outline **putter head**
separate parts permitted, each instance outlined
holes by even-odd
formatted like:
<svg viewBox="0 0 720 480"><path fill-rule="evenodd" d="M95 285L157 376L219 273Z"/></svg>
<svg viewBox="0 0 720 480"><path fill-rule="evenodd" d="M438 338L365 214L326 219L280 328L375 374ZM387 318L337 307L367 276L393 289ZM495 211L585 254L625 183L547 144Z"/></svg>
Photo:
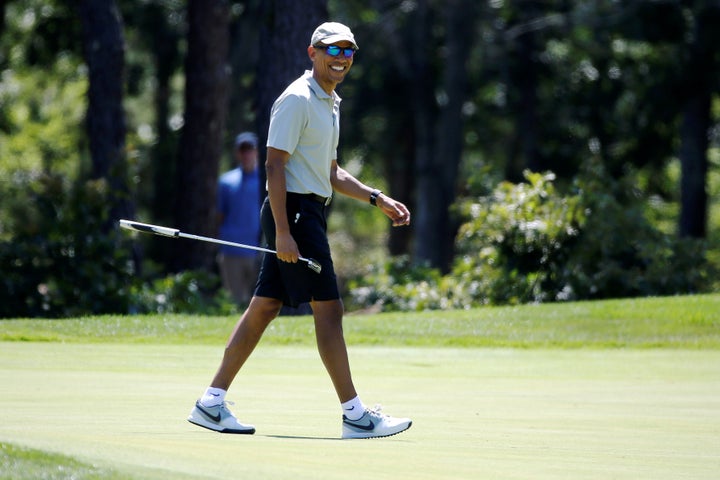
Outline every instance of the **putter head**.
<svg viewBox="0 0 720 480"><path fill-rule="evenodd" d="M321 273L322 269L322 267L316 260L309 258L305 260L307 260L308 267L316 273Z"/></svg>

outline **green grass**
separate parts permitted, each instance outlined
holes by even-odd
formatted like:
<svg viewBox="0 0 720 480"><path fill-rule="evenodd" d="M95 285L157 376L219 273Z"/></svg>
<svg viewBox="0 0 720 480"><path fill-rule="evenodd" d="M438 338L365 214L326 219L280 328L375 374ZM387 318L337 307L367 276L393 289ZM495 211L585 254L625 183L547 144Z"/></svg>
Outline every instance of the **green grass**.
<svg viewBox="0 0 720 480"><path fill-rule="evenodd" d="M600 479L712 479L720 469L720 294L710 295L494 308L460 311L346 316L346 330L355 381L366 403L382 402L389 413L412 416L415 425L408 432L388 439L368 441L339 441L339 408L315 348L311 318L278 318L228 393L241 420L256 424L258 431L253 437L218 435L193 426L184 421L195 399L211 379L235 318L190 316L109 316L62 320L0 320L0 426L0 479L211 479L234 478L303 479L544 479L567 478Z"/></svg>
<svg viewBox="0 0 720 480"><path fill-rule="evenodd" d="M81 462L67 456L49 453L38 450L18 447L13 445L0 442L0 479L5 480L35 479L56 480L74 479L81 480L119 480L123 478L117 472Z"/></svg>
<svg viewBox="0 0 720 480"><path fill-rule="evenodd" d="M345 322L346 338L351 345L488 347L517 348L720 348L720 294L547 304L515 307L491 307L461 311L439 311L412 313L389 313L374 315L347 315ZM225 341L237 318L178 315L149 315L145 316L107 316L60 320L22 319L0 321L0 341L63 342L107 342L169 344L187 343L216 345ZM271 325L263 341L267 344L314 345L312 318L308 317L281 317Z"/></svg>
<svg viewBox="0 0 720 480"><path fill-rule="evenodd" d="M214 371L221 352L220 346L186 345L71 344L0 342L0 384L14 386L0 398L0 442L46 452L48 457L37 454L50 471L66 468L104 472L131 479L269 478L274 479L440 479L527 478L638 479L716 478L720 463L717 433L720 429L720 351L708 350L541 350L363 346L350 348L355 380L367 403L382 402L389 413L408 415L415 421L409 432L388 439L356 442L339 441L339 408L316 351L308 346L261 346L242 371L229 395L240 418L256 425L258 432L252 437L219 435L195 427L184 421L192 405ZM4 478L43 478L16 469Z"/></svg>

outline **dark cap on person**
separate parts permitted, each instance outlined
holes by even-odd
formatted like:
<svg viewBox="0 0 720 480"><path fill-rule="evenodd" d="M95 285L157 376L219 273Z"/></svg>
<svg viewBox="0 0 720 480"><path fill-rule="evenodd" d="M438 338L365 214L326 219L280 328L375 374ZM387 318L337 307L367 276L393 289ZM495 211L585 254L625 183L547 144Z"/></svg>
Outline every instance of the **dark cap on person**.
<svg viewBox="0 0 720 480"><path fill-rule="evenodd" d="M349 27L337 22L325 22L317 27L311 38L311 45L317 45L319 44L328 45L342 41L347 41L351 43L355 49L359 48Z"/></svg>
<svg viewBox="0 0 720 480"><path fill-rule="evenodd" d="M235 149L239 148L243 146L249 146L252 148L257 148L258 144L258 140L257 135L251 132L243 132L238 134L235 140Z"/></svg>

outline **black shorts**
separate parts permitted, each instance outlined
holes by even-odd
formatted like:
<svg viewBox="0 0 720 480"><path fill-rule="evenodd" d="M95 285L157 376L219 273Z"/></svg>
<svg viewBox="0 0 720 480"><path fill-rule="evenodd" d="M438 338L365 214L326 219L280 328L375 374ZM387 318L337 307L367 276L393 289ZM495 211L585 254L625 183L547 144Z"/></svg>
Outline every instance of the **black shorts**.
<svg viewBox="0 0 720 480"><path fill-rule="evenodd" d="M312 300L322 301L339 299L340 295L327 237L326 206L310 195L304 195L288 192L286 206L290 232L298 246L301 257L315 259L321 266L321 274L316 273L308 267L306 262L289 263L281 261L273 254L264 255L254 294L255 296L281 299L285 305L294 307ZM276 236L274 220L268 197L261 208L261 225L268 248L276 250Z"/></svg>

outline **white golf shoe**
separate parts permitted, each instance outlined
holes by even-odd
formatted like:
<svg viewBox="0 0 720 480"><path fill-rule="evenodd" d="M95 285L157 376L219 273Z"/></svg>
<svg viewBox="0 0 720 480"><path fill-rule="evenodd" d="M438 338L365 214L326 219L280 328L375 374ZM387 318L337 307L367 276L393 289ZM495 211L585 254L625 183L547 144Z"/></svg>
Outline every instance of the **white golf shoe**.
<svg viewBox="0 0 720 480"><path fill-rule="evenodd" d="M395 435L408 429L412 425L412 421L408 418L395 418L381 413L381 408L379 405L372 409L367 408L361 418L357 420L350 420L343 414L342 439L357 439L385 437Z"/></svg>
<svg viewBox="0 0 720 480"><path fill-rule="evenodd" d="M222 433L243 434L251 434L255 433L255 427L251 425L241 424L227 407L228 402L224 402L216 406L210 407L205 407L198 400L187 419L189 422L207 429Z"/></svg>

